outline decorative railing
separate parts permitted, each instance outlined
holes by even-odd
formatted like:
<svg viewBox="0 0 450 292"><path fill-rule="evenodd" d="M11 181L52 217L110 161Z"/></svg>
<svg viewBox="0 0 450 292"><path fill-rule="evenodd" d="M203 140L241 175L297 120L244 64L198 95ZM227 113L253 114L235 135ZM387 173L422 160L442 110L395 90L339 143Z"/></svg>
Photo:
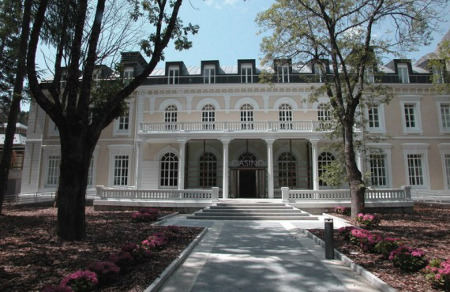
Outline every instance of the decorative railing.
<svg viewBox="0 0 450 292"><path fill-rule="evenodd" d="M96 186L97 192L97 196L103 199L119 199L160 200L202 200L217 201L219 196L219 188L214 187L210 190L198 190L194 189L178 190L140 190L136 189L116 188L110 188L102 186Z"/></svg>
<svg viewBox="0 0 450 292"><path fill-rule="evenodd" d="M209 132L213 131L222 132L244 132L255 131L259 132L264 131L286 131L305 132L328 131L329 128L326 123L319 121L292 121L286 122L274 121L252 122L234 122L225 121L221 122L186 122L164 123L140 123L139 129L140 133L150 133L173 132Z"/></svg>
<svg viewBox="0 0 450 292"><path fill-rule="evenodd" d="M282 194L282 198L283 202L290 202L310 200L315 200L322 201L326 200L333 201L350 201L351 197L350 190L346 189L326 190L291 190L286 187L281 188ZM400 189L387 189L379 190L367 189L365 193L365 201L388 201L411 200L411 191L409 185Z"/></svg>

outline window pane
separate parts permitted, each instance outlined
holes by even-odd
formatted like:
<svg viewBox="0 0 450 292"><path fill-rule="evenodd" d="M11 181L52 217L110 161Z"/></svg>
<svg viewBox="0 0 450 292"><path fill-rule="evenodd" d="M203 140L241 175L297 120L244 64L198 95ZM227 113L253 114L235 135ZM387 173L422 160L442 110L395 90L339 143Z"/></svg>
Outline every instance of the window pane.
<svg viewBox="0 0 450 292"><path fill-rule="evenodd" d="M409 181L410 185L415 186L423 186L424 184L423 172L422 163L422 155L420 154L408 154L407 157L408 169Z"/></svg>
<svg viewBox="0 0 450 292"><path fill-rule="evenodd" d="M160 182L161 186L166 187L176 187L178 184L178 158L175 154L171 153L166 153L162 158L160 164Z"/></svg>
<svg viewBox="0 0 450 292"><path fill-rule="evenodd" d="M449 129L450 127L450 104L441 104L440 107L441 116L442 128L447 129Z"/></svg>
<svg viewBox="0 0 450 292"><path fill-rule="evenodd" d="M370 163L371 180L371 184L374 186L387 186L386 166L385 157L384 155L380 154L376 154L374 155L370 155L369 163Z"/></svg>
<svg viewBox="0 0 450 292"><path fill-rule="evenodd" d="M127 155L115 155L114 158L114 169L113 180L113 184L117 186L124 186L128 185L128 174L129 160L129 156Z"/></svg>
<svg viewBox="0 0 450 292"><path fill-rule="evenodd" d="M60 156L58 155L49 155L48 160L47 181L46 184L48 186L56 186L58 185L60 170Z"/></svg>

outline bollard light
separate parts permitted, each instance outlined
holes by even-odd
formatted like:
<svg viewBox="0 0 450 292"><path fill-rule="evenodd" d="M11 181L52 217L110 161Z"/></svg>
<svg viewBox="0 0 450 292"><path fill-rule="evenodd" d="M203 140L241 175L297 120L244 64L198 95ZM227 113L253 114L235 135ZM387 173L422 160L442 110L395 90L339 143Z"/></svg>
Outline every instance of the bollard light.
<svg viewBox="0 0 450 292"><path fill-rule="evenodd" d="M333 219L329 218L326 218L325 221L325 258L328 259L334 259L334 246L333 231L334 233L333 226Z"/></svg>

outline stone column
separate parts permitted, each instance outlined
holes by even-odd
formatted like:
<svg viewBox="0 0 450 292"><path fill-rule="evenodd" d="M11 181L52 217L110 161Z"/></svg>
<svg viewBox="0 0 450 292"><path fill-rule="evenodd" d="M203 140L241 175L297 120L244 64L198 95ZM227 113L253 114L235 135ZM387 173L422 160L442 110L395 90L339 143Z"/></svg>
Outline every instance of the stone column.
<svg viewBox="0 0 450 292"><path fill-rule="evenodd" d="M134 185L136 189L139 189L140 188L141 180L141 166L140 162L142 161L142 155L141 150L143 141L136 141L135 144L135 166L134 181Z"/></svg>
<svg viewBox="0 0 450 292"><path fill-rule="evenodd" d="M185 154L185 150L186 140L178 140L179 146L179 154L178 173L178 190L184 190L185 166L185 161L186 159Z"/></svg>
<svg viewBox="0 0 450 292"><path fill-rule="evenodd" d="M266 139L267 147L267 163L268 183L268 198L273 199L274 197L274 186L273 167L273 144L275 140L273 139Z"/></svg>
<svg viewBox="0 0 450 292"><path fill-rule="evenodd" d="M313 139L315 140L310 140L310 141L312 148L312 164L313 172L312 170L313 176L313 190L319 190L319 181L318 162L318 141L320 140Z"/></svg>
<svg viewBox="0 0 450 292"><path fill-rule="evenodd" d="M221 141L223 145L223 181L222 185L223 199L228 199L229 193L228 187L229 183L229 154L229 146L230 140L228 139L223 139L225 140L221 140Z"/></svg>

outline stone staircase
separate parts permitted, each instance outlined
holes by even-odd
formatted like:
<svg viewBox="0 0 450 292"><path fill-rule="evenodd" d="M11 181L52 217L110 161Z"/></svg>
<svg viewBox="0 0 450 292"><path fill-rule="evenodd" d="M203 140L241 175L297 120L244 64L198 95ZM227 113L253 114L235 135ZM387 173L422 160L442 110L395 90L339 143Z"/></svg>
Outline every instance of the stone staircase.
<svg viewBox="0 0 450 292"><path fill-rule="evenodd" d="M217 203L219 204L202 209L187 217L189 219L225 220L318 220L318 217L312 216L308 213L307 213L288 205L280 203Z"/></svg>

